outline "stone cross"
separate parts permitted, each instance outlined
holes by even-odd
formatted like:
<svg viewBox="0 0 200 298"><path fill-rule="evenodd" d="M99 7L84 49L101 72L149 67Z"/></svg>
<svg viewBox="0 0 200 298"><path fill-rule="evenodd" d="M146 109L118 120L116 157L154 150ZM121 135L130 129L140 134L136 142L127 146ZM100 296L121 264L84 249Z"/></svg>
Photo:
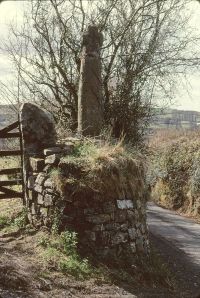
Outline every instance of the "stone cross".
<svg viewBox="0 0 200 298"><path fill-rule="evenodd" d="M84 33L83 37L81 58L80 79L79 83L78 102L78 133L89 136L96 136L100 134L102 127L103 122L102 85L101 71L100 48L103 43L103 38L102 34L98 32L98 28L95 26L89 26L87 31Z"/></svg>

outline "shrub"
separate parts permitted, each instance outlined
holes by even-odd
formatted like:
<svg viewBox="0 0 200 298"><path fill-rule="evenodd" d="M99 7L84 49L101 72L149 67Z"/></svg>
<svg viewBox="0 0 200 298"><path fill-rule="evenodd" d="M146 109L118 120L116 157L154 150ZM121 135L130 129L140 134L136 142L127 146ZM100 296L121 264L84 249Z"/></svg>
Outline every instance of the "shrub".
<svg viewBox="0 0 200 298"><path fill-rule="evenodd" d="M14 225L18 227L21 228L25 227L28 222L28 213L27 208L24 207L21 212L20 211L16 217L15 219L14 217L13 224Z"/></svg>
<svg viewBox="0 0 200 298"><path fill-rule="evenodd" d="M1 229L5 227L10 225L11 223L11 219L9 217L5 216L0 216L0 229Z"/></svg>
<svg viewBox="0 0 200 298"><path fill-rule="evenodd" d="M94 272L86 258L81 258L78 252L77 247L77 235L75 232L65 231L60 234L47 236L43 237L39 239L38 244L44 248L42 256L47 265L63 272L63 273L67 273L72 275L80 279L86 278L92 275Z"/></svg>
<svg viewBox="0 0 200 298"><path fill-rule="evenodd" d="M184 211L195 212L194 204L196 207L196 202L200 192L200 169L199 165L200 159L200 148L199 131L195 132L191 132L186 134L180 133L179 138L176 134L176 139L172 140L169 135L159 143L157 138L157 148L151 147L152 151L151 160L147 178L153 189L153 197L157 202L166 207L175 209L180 208ZM153 141L152 144L156 144Z"/></svg>

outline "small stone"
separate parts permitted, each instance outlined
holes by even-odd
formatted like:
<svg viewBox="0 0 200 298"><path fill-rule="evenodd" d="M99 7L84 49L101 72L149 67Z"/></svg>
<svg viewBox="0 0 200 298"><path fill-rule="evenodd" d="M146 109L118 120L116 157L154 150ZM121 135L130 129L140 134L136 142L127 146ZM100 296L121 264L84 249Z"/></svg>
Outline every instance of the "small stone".
<svg viewBox="0 0 200 298"><path fill-rule="evenodd" d="M137 229L140 228L141 224L140 222L136 222L135 226L136 226Z"/></svg>
<svg viewBox="0 0 200 298"><path fill-rule="evenodd" d="M104 225L102 224L100 225L95 225L92 229L92 231L99 232L100 231L104 231L105 229Z"/></svg>
<svg viewBox="0 0 200 298"><path fill-rule="evenodd" d="M48 188L53 189L54 188L54 184L52 180L50 179L52 178L47 178L49 179L45 180L44 185L44 187L50 189Z"/></svg>
<svg viewBox="0 0 200 298"><path fill-rule="evenodd" d="M39 284L38 288L42 291L50 291L52 288L52 283L51 281L40 277L39 280Z"/></svg>
<svg viewBox="0 0 200 298"><path fill-rule="evenodd" d="M109 231L110 230L115 230L116 231L120 229L120 224L118 223L109 223L105 225L105 229Z"/></svg>
<svg viewBox="0 0 200 298"><path fill-rule="evenodd" d="M45 173L41 172L40 172L37 177L35 181L35 183L42 186L43 185L46 178L47 178Z"/></svg>
<svg viewBox="0 0 200 298"><path fill-rule="evenodd" d="M120 226L120 230L125 232L126 231L128 230L128 223L125 223Z"/></svg>
<svg viewBox="0 0 200 298"><path fill-rule="evenodd" d="M86 217L86 221L90 222L94 224L99 224L107 222L111 221L110 220L110 216L107 214L101 214L97 215L89 216Z"/></svg>
<svg viewBox="0 0 200 298"><path fill-rule="evenodd" d="M53 167L49 164L48 164L44 167L43 172L48 173L49 173L49 172L52 168Z"/></svg>
<svg viewBox="0 0 200 298"><path fill-rule="evenodd" d="M118 232L113 236L111 242L112 240L112 245L117 245L121 243L127 242L128 238L128 234L126 233Z"/></svg>
<svg viewBox="0 0 200 298"><path fill-rule="evenodd" d="M137 200L136 204L137 202L137 207L140 209L142 205L141 200Z"/></svg>
<svg viewBox="0 0 200 298"><path fill-rule="evenodd" d="M33 192L32 190L28 190L28 200L29 202L33 200L34 197ZM37 194L36 193L36 195L37 195Z"/></svg>
<svg viewBox="0 0 200 298"><path fill-rule="evenodd" d="M64 148L63 149L63 153L66 154L72 154L75 146L74 145L72 142L66 142Z"/></svg>
<svg viewBox="0 0 200 298"><path fill-rule="evenodd" d="M132 253L136 253L136 244L134 242L130 242L130 246Z"/></svg>
<svg viewBox="0 0 200 298"><path fill-rule="evenodd" d="M67 142L74 143L72 144L79 143L77 144L81 143L81 138L75 137L68 137L62 140L65 142L64 144L64 146L66 142L67 145L69 143Z"/></svg>
<svg viewBox="0 0 200 298"><path fill-rule="evenodd" d="M138 210L135 210L135 220L138 221L140 216L139 217L139 213Z"/></svg>
<svg viewBox="0 0 200 298"><path fill-rule="evenodd" d="M42 194L38 194L37 201L39 205L43 205L44 203L44 198Z"/></svg>
<svg viewBox="0 0 200 298"><path fill-rule="evenodd" d="M48 212L47 208L41 208L40 210L41 214L43 217L47 217L48 213Z"/></svg>
<svg viewBox="0 0 200 298"><path fill-rule="evenodd" d="M31 224L32 222L32 215L29 211L28 213L28 220Z"/></svg>
<svg viewBox="0 0 200 298"><path fill-rule="evenodd" d="M95 214L94 213L94 209L92 208L85 208L84 210L84 214L87 215Z"/></svg>
<svg viewBox="0 0 200 298"><path fill-rule="evenodd" d="M44 224L46 227L50 227L52 223L50 219L49 220L48 216L44 217L43 220Z"/></svg>
<svg viewBox="0 0 200 298"><path fill-rule="evenodd" d="M145 217L146 213L146 205L145 207L141 207L141 212Z"/></svg>
<svg viewBox="0 0 200 298"><path fill-rule="evenodd" d="M87 231L85 231L85 234L87 238L89 241L94 241L92 242L96 241L96 236L95 232Z"/></svg>
<svg viewBox="0 0 200 298"><path fill-rule="evenodd" d="M35 158L31 157L30 160L30 166L33 172L41 172L43 169L45 165L44 159L39 158Z"/></svg>
<svg viewBox="0 0 200 298"><path fill-rule="evenodd" d="M136 246L138 251L140 252L144 252L143 241L143 240L141 237L140 239L136 239Z"/></svg>
<svg viewBox="0 0 200 298"><path fill-rule="evenodd" d="M137 237L140 238L142 237L142 233L141 233L140 229L135 230L137 231Z"/></svg>
<svg viewBox="0 0 200 298"><path fill-rule="evenodd" d="M27 185L28 189L33 189L34 188L35 180L34 176L33 175L28 177Z"/></svg>
<svg viewBox="0 0 200 298"><path fill-rule="evenodd" d="M42 193L43 191L43 187L41 185L35 184L34 186L34 190L39 193Z"/></svg>
<svg viewBox="0 0 200 298"><path fill-rule="evenodd" d="M32 215L36 215L37 212L36 211L35 205L33 204L32 203L31 209L31 213Z"/></svg>
<svg viewBox="0 0 200 298"><path fill-rule="evenodd" d="M49 164L58 165L58 164L60 160L60 155L58 154L54 154L50 155L45 158L45 164Z"/></svg>
<svg viewBox="0 0 200 298"><path fill-rule="evenodd" d="M127 210L127 218L131 224L134 224L135 222L135 215L134 211L130 210Z"/></svg>
<svg viewBox="0 0 200 298"><path fill-rule="evenodd" d="M109 246L111 242L111 233L107 231L103 231L99 236L99 239L102 245L103 244L105 246Z"/></svg>
<svg viewBox="0 0 200 298"><path fill-rule="evenodd" d="M103 209L105 213L111 213L115 211L116 207L114 202L110 201L106 202L103 204Z"/></svg>
<svg viewBox="0 0 200 298"><path fill-rule="evenodd" d="M45 149L44 150L44 155L47 156L60 153L62 152L62 148L58 147L53 147Z"/></svg>
<svg viewBox="0 0 200 298"><path fill-rule="evenodd" d="M129 236L131 240L135 240L137 235L136 229L134 228L129 228L128 231Z"/></svg>
<svg viewBox="0 0 200 298"><path fill-rule="evenodd" d="M140 229L141 229L142 234L146 234L146 228L144 224L142 224Z"/></svg>
<svg viewBox="0 0 200 298"><path fill-rule="evenodd" d="M55 194L55 190L54 190L51 188L45 188L44 193L45 191L45 195L46 193L51 194Z"/></svg>
<svg viewBox="0 0 200 298"><path fill-rule="evenodd" d="M124 210L117 210L115 213L115 221L121 223L126 221L126 211Z"/></svg>
<svg viewBox="0 0 200 298"><path fill-rule="evenodd" d="M117 200L117 205L119 209L132 209L133 207L133 201L131 200Z"/></svg>
<svg viewBox="0 0 200 298"><path fill-rule="evenodd" d="M107 257L110 251L111 250L107 247L103 248L96 248L96 252L99 258L100 257L102 259Z"/></svg>
<svg viewBox="0 0 200 298"><path fill-rule="evenodd" d="M47 206L52 206L53 204L53 199L54 199L52 195L48 194L45 194L44 199L44 204L47 208Z"/></svg>

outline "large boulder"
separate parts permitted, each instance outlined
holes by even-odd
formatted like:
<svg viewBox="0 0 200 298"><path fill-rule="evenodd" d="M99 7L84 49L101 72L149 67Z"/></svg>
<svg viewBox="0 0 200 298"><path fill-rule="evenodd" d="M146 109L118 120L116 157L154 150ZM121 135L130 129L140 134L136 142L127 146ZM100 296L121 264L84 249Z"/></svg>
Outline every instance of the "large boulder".
<svg viewBox="0 0 200 298"><path fill-rule="evenodd" d="M25 103L21 106L20 113L20 121L22 136L24 151L28 153L28 152L33 153L37 153L41 151L45 148L53 146L56 144L56 132L53 118L51 114L43 110L37 106L31 103Z"/></svg>

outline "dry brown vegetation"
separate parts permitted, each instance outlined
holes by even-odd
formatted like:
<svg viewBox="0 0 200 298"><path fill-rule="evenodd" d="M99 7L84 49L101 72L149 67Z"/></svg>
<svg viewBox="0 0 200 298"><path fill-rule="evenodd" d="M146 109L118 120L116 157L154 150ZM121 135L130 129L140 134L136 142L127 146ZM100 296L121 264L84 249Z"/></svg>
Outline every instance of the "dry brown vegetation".
<svg viewBox="0 0 200 298"><path fill-rule="evenodd" d="M200 137L200 129L191 131L192 130L186 129L179 129L181 130L173 129L158 129L150 139L149 141L149 145L150 149L164 148L165 147L173 142L176 142L178 138L179 141L185 139L194 141L199 139Z"/></svg>
<svg viewBox="0 0 200 298"><path fill-rule="evenodd" d="M67 193L67 186L73 186L74 192L93 192L97 194L105 194L111 198L119 197L123 198L128 197L133 197L136 192L140 195L140 193L143 193L145 187L144 182L144 159L142 162L142 155L134 149L132 149L123 144L123 140L116 142L109 140L97 140L86 138L76 145L73 155L62 158L58 168L52 171L51 175L59 192ZM133 182L137 180L137 184Z"/></svg>

